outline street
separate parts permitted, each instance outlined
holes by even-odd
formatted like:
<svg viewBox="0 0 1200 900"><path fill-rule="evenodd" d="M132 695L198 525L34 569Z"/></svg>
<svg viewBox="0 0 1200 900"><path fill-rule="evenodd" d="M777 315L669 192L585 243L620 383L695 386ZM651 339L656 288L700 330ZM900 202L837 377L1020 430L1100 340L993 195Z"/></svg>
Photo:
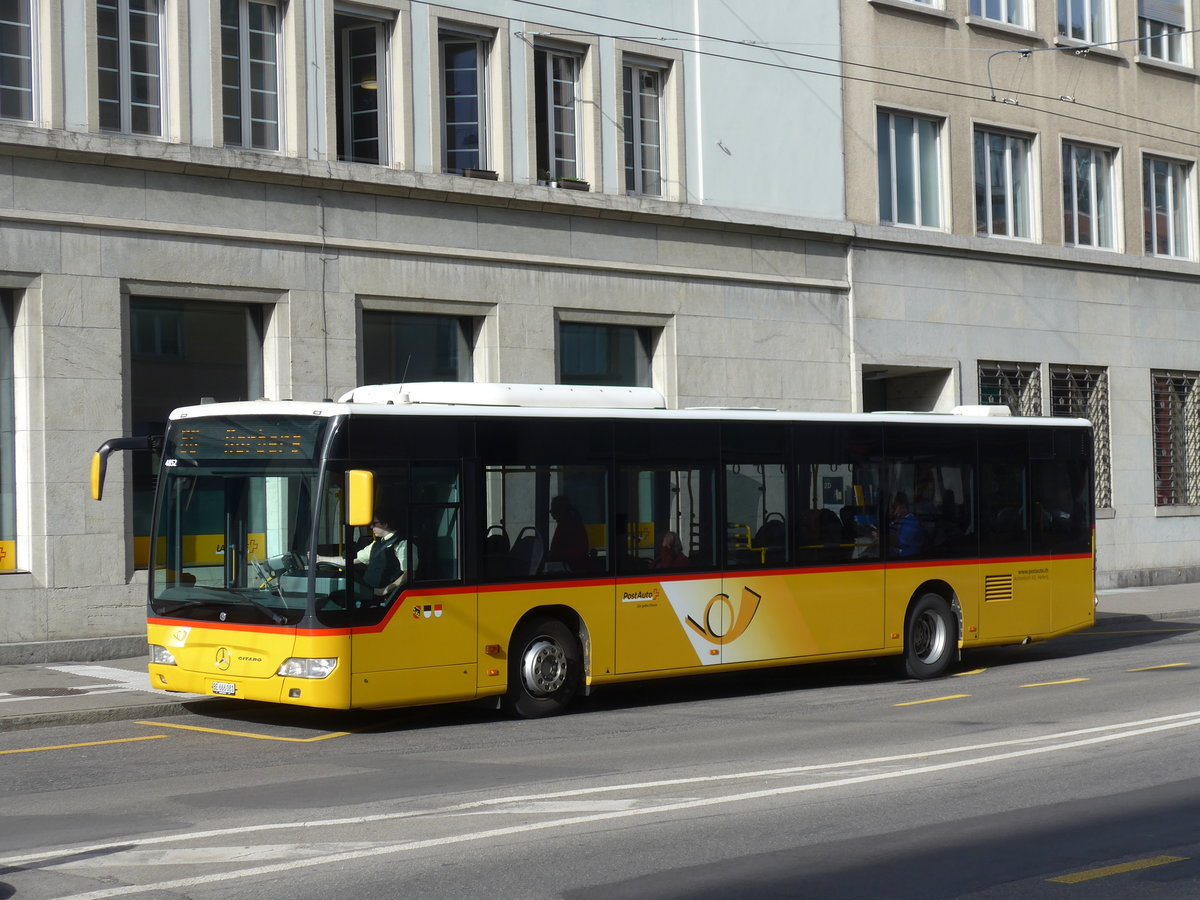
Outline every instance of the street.
<svg viewBox="0 0 1200 900"><path fill-rule="evenodd" d="M885 663L833 664L632 685L597 693L563 718L517 722L477 705L364 714L301 713L196 701L175 717L17 731L1 735L0 899L80 898L529 897L999 897L1062 898L1200 896L1200 693L1200 619L1116 623L1045 644L968 653L948 678L908 681Z"/></svg>

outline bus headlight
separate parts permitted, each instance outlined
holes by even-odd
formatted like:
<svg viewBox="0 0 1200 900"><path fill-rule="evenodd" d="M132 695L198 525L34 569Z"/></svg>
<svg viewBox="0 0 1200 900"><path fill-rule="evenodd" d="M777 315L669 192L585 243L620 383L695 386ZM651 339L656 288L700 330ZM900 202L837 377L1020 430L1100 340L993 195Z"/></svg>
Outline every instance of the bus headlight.
<svg viewBox="0 0 1200 900"><path fill-rule="evenodd" d="M167 648L160 645L149 644L149 659L151 663L174 666L178 664L173 655Z"/></svg>
<svg viewBox="0 0 1200 900"><path fill-rule="evenodd" d="M322 679L327 677L335 670L338 658L288 658L280 667L277 674L281 676L314 679Z"/></svg>

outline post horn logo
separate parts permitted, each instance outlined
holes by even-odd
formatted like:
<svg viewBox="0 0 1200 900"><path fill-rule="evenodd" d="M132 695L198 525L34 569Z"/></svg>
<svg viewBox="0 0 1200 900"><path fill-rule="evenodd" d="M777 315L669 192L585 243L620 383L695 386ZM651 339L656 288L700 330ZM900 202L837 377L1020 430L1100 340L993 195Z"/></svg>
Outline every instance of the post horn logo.
<svg viewBox="0 0 1200 900"><path fill-rule="evenodd" d="M232 658L227 648L223 647L217 650L215 657L215 665L219 670L224 671L229 668Z"/></svg>
<svg viewBox="0 0 1200 900"><path fill-rule="evenodd" d="M688 615L685 621L700 636L713 644L722 645L733 642L746 631L756 612L762 599L761 595L744 586L740 606L736 610L728 594L720 593L713 596L706 606L702 617L703 625Z"/></svg>

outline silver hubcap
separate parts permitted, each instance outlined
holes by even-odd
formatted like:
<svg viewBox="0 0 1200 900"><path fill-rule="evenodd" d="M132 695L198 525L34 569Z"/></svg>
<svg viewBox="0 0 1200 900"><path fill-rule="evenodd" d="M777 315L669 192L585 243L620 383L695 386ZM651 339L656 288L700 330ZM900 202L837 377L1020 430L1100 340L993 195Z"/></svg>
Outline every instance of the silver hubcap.
<svg viewBox="0 0 1200 900"><path fill-rule="evenodd" d="M923 663L929 663L938 659L944 653L948 639L948 630L944 621L941 617L932 612L925 611L914 624L914 649L917 656Z"/></svg>
<svg viewBox="0 0 1200 900"><path fill-rule="evenodd" d="M567 682L567 658L562 648L549 638L541 637L532 642L526 649L522 663L522 677L525 688L531 695L540 696L551 694L558 690Z"/></svg>

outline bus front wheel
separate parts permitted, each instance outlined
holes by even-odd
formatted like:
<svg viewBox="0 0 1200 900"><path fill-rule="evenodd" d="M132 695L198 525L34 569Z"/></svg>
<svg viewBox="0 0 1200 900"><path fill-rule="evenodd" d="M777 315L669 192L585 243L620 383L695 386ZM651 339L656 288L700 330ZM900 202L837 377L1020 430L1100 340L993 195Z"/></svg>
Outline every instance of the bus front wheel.
<svg viewBox="0 0 1200 900"><path fill-rule="evenodd" d="M522 624L515 630L509 649L508 690L501 705L508 713L523 718L535 718L558 714L565 710L578 689L582 665L582 656L578 639L559 619L541 616Z"/></svg>
<svg viewBox="0 0 1200 900"><path fill-rule="evenodd" d="M953 660L957 643L956 622L950 605L944 597L935 593L926 593L916 600L909 613L905 633L904 663L907 674L913 678L928 679L944 674Z"/></svg>

